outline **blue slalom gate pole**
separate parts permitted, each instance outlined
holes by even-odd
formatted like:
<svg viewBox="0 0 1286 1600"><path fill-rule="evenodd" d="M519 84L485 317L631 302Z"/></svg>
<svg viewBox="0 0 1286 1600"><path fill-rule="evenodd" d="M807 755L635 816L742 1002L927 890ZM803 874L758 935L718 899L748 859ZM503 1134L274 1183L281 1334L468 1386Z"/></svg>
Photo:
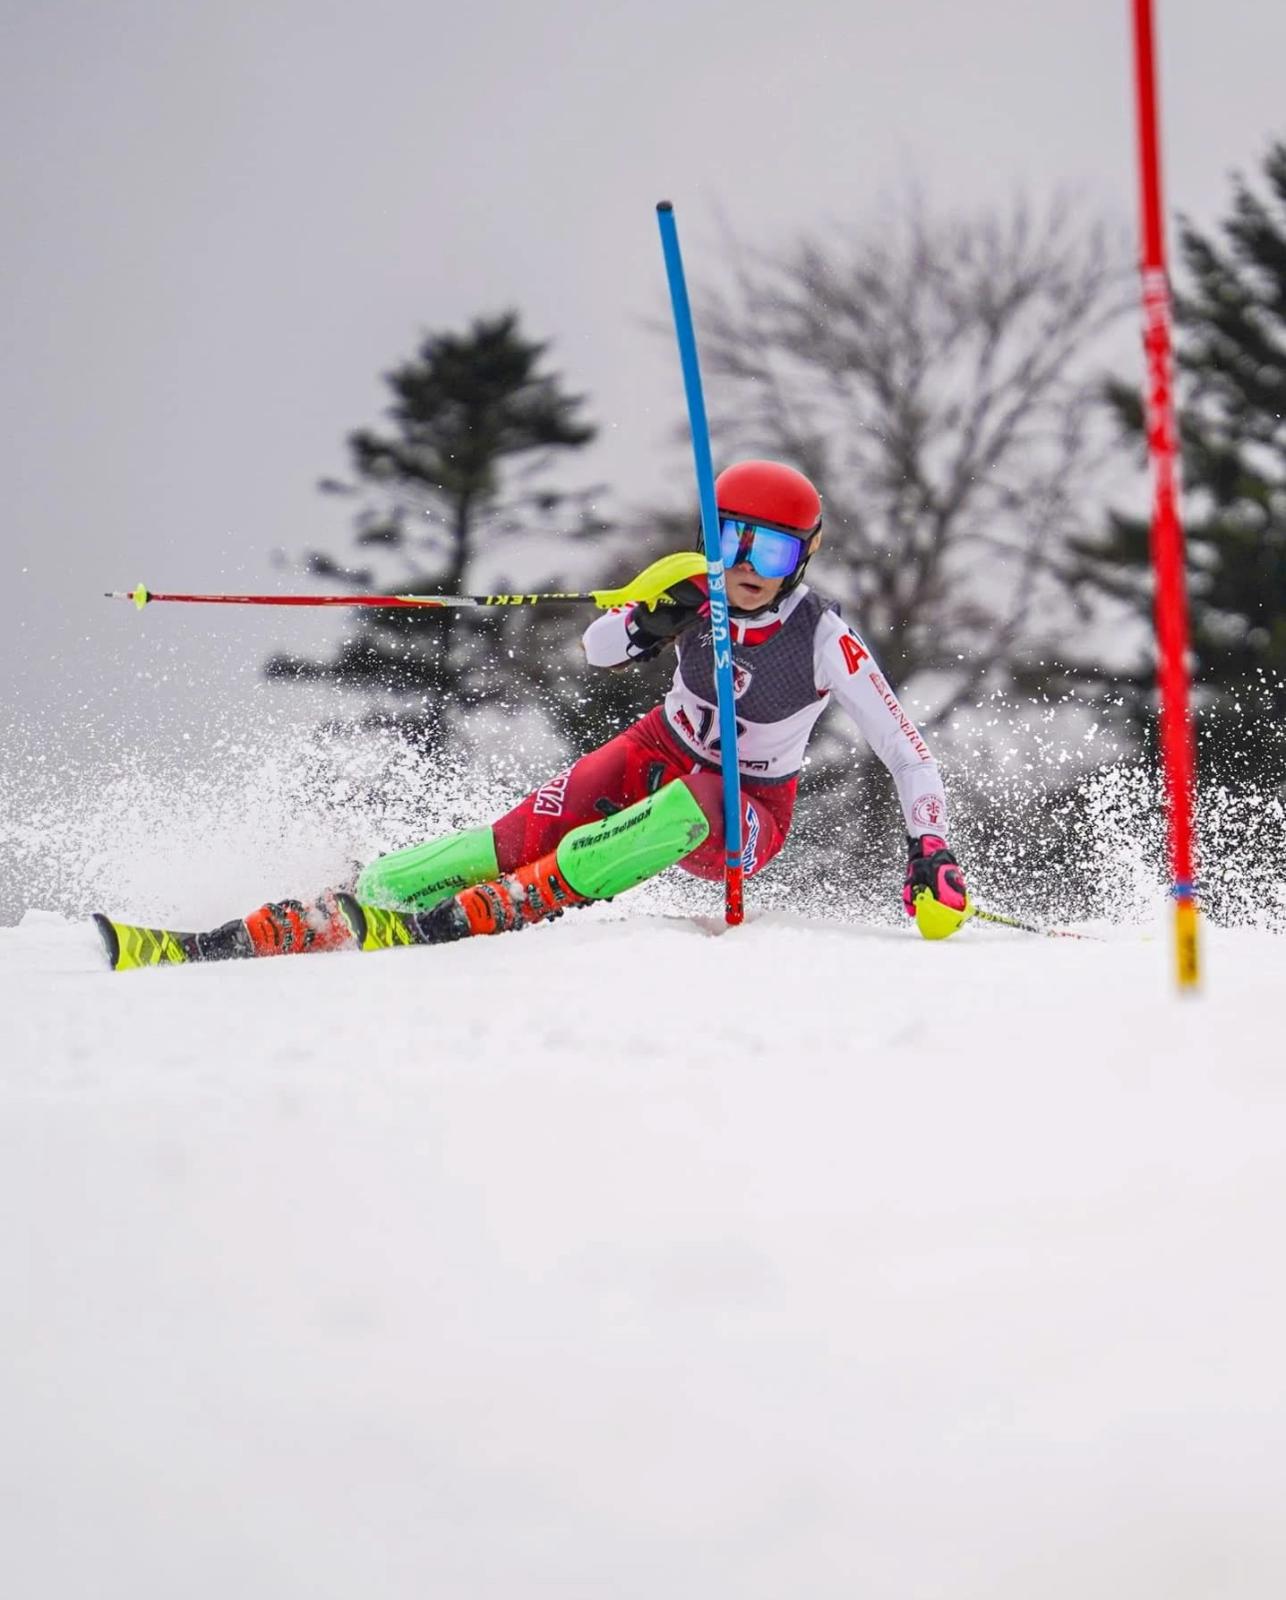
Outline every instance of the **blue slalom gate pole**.
<svg viewBox="0 0 1286 1600"><path fill-rule="evenodd" d="M708 422L703 395L694 329L673 209L669 200L656 205L682 368L699 495L702 532L707 564L724 808L725 854L725 921L733 926L743 919L743 873L741 799L731 637L725 575L722 560Z"/></svg>

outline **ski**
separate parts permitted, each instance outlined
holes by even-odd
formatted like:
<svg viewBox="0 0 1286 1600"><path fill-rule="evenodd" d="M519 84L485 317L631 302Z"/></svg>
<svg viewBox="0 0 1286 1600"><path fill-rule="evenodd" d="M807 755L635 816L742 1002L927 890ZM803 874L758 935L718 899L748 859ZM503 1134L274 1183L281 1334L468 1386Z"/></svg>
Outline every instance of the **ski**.
<svg viewBox="0 0 1286 1600"><path fill-rule="evenodd" d="M187 932L122 923L100 913L92 914L112 970L128 970L165 965L214 962L349 948L356 941L359 948L383 948L392 944L416 942L411 918L353 905L347 921L336 903L337 897L328 892L309 903L291 899L267 903L247 915L205 932ZM373 924L374 933L367 936L365 917Z"/></svg>
<svg viewBox="0 0 1286 1600"><path fill-rule="evenodd" d="M114 921L102 913L93 913L93 921L101 938L111 969L119 971L173 964L181 964L202 959L197 947L195 934L163 929L148 928Z"/></svg>

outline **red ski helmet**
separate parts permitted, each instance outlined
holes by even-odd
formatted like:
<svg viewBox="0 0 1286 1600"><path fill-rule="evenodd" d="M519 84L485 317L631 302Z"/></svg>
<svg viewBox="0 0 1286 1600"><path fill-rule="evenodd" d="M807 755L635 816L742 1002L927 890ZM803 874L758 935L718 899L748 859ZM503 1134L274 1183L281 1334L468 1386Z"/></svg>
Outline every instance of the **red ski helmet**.
<svg viewBox="0 0 1286 1600"><path fill-rule="evenodd" d="M784 463L762 460L750 460L734 464L719 474L715 484L715 497L721 525L729 518L784 531L800 541L798 564L785 578L772 602L751 612L733 611L736 616L755 616L777 604L801 582L809 559L808 544L822 526L822 500L816 488L805 475Z"/></svg>
<svg viewBox="0 0 1286 1600"><path fill-rule="evenodd" d="M719 513L775 526L808 537L820 528L822 517L821 497L811 481L796 469L781 463L764 460L749 460L732 465L719 474L714 488Z"/></svg>

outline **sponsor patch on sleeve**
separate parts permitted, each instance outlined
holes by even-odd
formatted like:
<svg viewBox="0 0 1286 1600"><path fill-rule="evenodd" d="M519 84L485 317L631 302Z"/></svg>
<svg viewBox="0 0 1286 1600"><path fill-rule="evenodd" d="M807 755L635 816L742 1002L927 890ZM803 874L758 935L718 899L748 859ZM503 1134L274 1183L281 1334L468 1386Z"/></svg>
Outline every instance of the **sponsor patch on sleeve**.
<svg viewBox="0 0 1286 1600"><path fill-rule="evenodd" d="M912 808L912 818L917 825L928 828L940 826L945 813L945 802L942 796L935 794L924 794L917 799Z"/></svg>
<svg viewBox="0 0 1286 1600"><path fill-rule="evenodd" d="M930 752L912 721L906 716L893 692L881 674L872 672L869 680L921 761L928 761L932 759Z"/></svg>
<svg viewBox="0 0 1286 1600"><path fill-rule="evenodd" d="M854 633L850 631L839 636L839 644L850 676L857 674L863 661L870 658L869 652Z"/></svg>

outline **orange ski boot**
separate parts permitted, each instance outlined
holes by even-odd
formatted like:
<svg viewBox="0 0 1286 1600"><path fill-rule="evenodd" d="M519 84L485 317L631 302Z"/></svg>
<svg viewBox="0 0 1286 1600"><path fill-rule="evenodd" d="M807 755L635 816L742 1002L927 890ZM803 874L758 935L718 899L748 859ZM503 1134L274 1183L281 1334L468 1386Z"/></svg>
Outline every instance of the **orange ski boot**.
<svg viewBox="0 0 1286 1600"><path fill-rule="evenodd" d="M340 912L334 892L326 891L309 906L295 899L268 903L247 915L243 921L249 948L246 954L256 957L326 951L345 947L352 943L352 935Z"/></svg>
<svg viewBox="0 0 1286 1600"><path fill-rule="evenodd" d="M422 912L395 912L361 904L348 894L340 894L336 900L347 929L360 948L368 951L401 945L446 943L470 937L519 930L532 924L559 916L566 907L586 903L588 898L572 888L560 870L554 852L501 877L470 887Z"/></svg>
<svg viewBox="0 0 1286 1600"><path fill-rule="evenodd" d="M554 852L537 861L518 868L498 879L483 883L460 892L454 898L455 905L467 923L467 932L459 933L457 937L514 931L528 925L558 917L568 906L585 903L585 898L570 887L559 866Z"/></svg>

